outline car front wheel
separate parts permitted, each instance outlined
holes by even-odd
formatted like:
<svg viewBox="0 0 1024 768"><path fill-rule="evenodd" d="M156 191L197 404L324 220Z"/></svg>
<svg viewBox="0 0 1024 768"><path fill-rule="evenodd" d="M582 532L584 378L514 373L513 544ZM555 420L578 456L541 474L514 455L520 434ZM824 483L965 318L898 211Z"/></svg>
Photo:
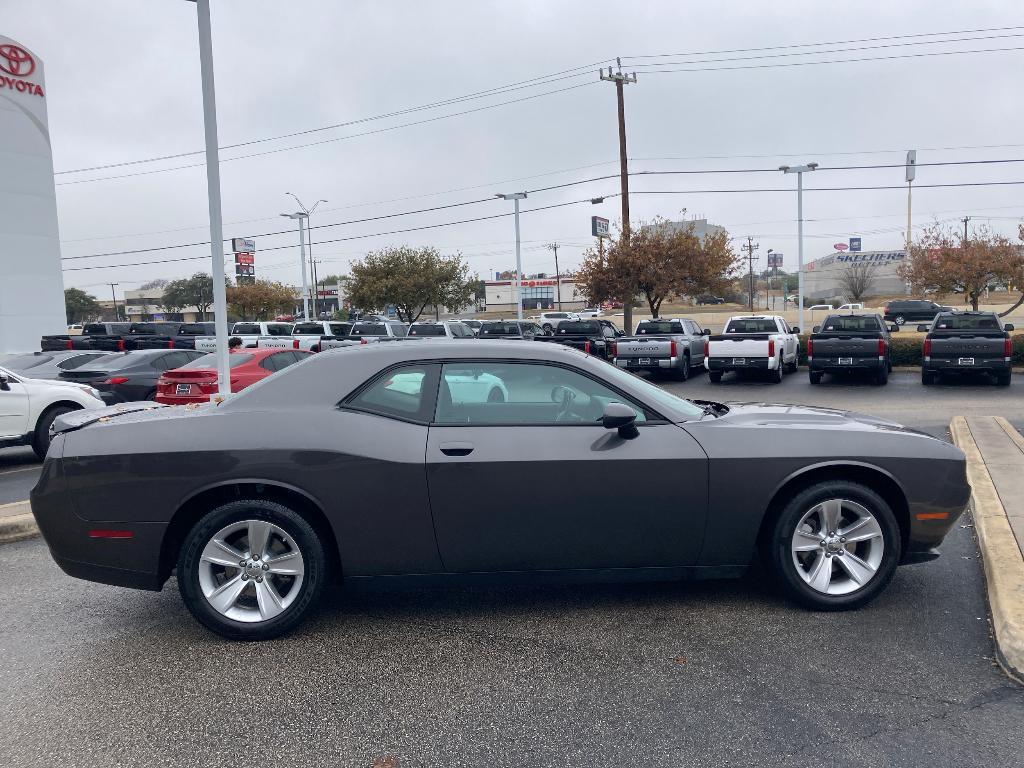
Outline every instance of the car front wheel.
<svg viewBox="0 0 1024 768"><path fill-rule="evenodd" d="M773 524L764 552L768 566L788 596L807 608L828 611L853 609L862 606L877 596L891 579L900 557L901 543L898 524L890 507L876 492L861 484L843 481L825 481L800 491L788 501Z"/></svg>
<svg viewBox="0 0 1024 768"><path fill-rule="evenodd" d="M78 409L74 407L61 405L53 407L44 412L38 421L32 437L31 446L37 457L41 460L45 459L51 440L49 430L57 417Z"/></svg>
<svg viewBox="0 0 1024 768"><path fill-rule="evenodd" d="M177 567L179 589L186 606L203 625L226 638L238 640L263 640L278 636L292 629L312 611L322 591L326 576L326 556L318 535L305 519L288 507L263 499L249 499L231 502L215 509L200 520L188 534L180 551Z"/></svg>
<svg viewBox="0 0 1024 768"><path fill-rule="evenodd" d="M897 315L894 319L895 324L900 325L900 326L904 324L905 324L906 320L904 316L902 315Z"/></svg>

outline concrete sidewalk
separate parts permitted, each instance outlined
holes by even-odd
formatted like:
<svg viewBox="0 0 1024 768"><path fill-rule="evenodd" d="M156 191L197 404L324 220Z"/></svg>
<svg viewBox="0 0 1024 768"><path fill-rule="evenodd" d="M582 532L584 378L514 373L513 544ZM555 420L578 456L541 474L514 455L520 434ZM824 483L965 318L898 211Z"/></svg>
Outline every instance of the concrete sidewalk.
<svg viewBox="0 0 1024 768"><path fill-rule="evenodd" d="M0 544L17 541L38 535L39 531L28 500L0 505Z"/></svg>
<svg viewBox="0 0 1024 768"><path fill-rule="evenodd" d="M971 506L979 546L983 558L997 654L1001 664L1010 675L1024 683L1024 438L1002 417L958 417L950 425L955 443L965 452L968 462L968 478L972 488Z"/></svg>

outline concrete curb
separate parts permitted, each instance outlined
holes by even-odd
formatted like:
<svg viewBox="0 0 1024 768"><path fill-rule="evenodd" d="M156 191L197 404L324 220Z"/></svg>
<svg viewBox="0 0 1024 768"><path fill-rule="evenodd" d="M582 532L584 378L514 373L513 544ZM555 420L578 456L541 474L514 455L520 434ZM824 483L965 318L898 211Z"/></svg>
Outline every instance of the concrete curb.
<svg viewBox="0 0 1024 768"><path fill-rule="evenodd" d="M967 475L972 489L971 506L978 542L984 564L988 597L996 643L996 655L1004 671L1019 682L1024 683L1024 559L1008 520L1005 510L965 418L957 415L952 421L950 427L954 442L967 456ZM1024 447L1024 441L1003 418L1000 425L1013 440Z"/></svg>
<svg viewBox="0 0 1024 768"><path fill-rule="evenodd" d="M9 543L38 536L40 532L30 508L30 504L28 500L0 505L0 544Z"/></svg>

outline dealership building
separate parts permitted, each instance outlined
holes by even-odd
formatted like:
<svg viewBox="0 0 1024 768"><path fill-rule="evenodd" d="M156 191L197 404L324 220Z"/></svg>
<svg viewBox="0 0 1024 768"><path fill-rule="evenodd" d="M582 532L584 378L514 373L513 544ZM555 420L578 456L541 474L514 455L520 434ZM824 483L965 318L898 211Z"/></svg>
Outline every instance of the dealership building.
<svg viewBox="0 0 1024 768"><path fill-rule="evenodd" d="M867 295L895 295L909 293L907 282L899 277L897 270L906 258L906 253L903 249L893 251L872 251L832 253L804 265L804 289L805 296L817 299L845 299L848 292L843 283L843 274L856 265L870 265L872 281Z"/></svg>
<svg viewBox="0 0 1024 768"><path fill-rule="evenodd" d="M516 314L518 302L521 298L523 309L534 310L553 310L559 308L559 297L561 309L568 311L583 309L586 305L585 298L574 280L565 276L559 277L543 275L525 276L518 291L514 279L485 281L486 310Z"/></svg>

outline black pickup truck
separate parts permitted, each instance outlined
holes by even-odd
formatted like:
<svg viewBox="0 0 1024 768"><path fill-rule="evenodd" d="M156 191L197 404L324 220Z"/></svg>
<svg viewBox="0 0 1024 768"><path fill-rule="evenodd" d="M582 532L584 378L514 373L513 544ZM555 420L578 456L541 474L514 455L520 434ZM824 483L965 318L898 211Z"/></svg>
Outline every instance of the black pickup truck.
<svg viewBox="0 0 1024 768"><path fill-rule="evenodd" d="M178 330L185 323L177 322L136 322L130 324L126 332L116 336L101 336L93 339L91 348L107 351L128 351L143 348L139 346L141 339L151 340L158 339L154 346L144 348L167 348L169 340L176 335Z"/></svg>
<svg viewBox="0 0 1024 768"><path fill-rule="evenodd" d="M129 330L131 323L125 322L112 322L108 323L88 323L84 325L82 334L78 335L63 334L41 336L41 351L96 349L94 342L102 338L122 338Z"/></svg>
<svg viewBox="0 0 1024 768"><path fill-rule="evenodd" d="M184 349L196 349L196 338L206 338L216 335L216 326L214 322L195 322L191 323L155 323L137 324L145 327L130 331L126 340L126 349L150 349L161 348Z"/></svg>
<svg viewBox="0 0 1024 768"><path fill-rule="evenodd" d="M827 316L821 325L814 327L807 345L809 380L812 385L818 385L825 373L834 374L856 371L869 374L875 384L885 385L892 369L890 341L890 333L899 331L898 326L887 326L881 315L870 313L836 314Z"/></svg>
<svg viewBox="0 0 1024 768"><path fill-rule="evenodd" d="M942 312L935 317L931 325L918 325L918 331L928 331L924 343L922 363L922 385L932 385L941 374L981 371L992 374L999 386L1008 386L1011 380L1012 341L1009 334L1015 327L1011 324L1002 324L998 316L991 312Z"/></svg>
<svg viewBox="0 0 1024 768"><path fill-rule="evenodd" d="M598 319L574 321L562 321L554 330L553 336L536 336L533 341L558 343L576 348L587 353L608 360L612 342L617 338L624 335L623 331L618 330L611 321Z"/></svg>

